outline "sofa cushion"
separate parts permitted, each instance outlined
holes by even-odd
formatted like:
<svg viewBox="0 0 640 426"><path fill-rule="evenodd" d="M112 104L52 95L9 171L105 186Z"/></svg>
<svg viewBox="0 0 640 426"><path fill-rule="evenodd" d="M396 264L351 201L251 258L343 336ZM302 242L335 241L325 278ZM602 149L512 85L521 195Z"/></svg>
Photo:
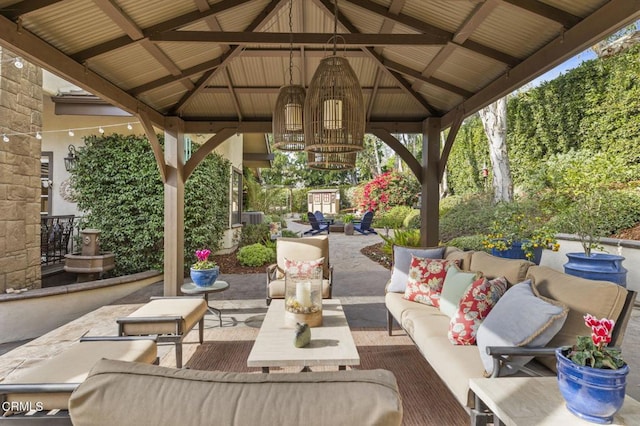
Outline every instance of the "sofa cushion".
<svg viewBox="0 0 640 426"><path fill-rule="evenodd" d="M511 285L524 281L526 278L527 271L534 263L525 260L509 259L500 258L481 251L477 251L472 254L469 270L480 272L489 279L493 279L502 276L506 278L507 282Z"/></svg>
<svg viewBox="0 0 640 426"><path fill-rule="evenodd" d="M625 302L627 290L620 286L611 282L590 280L565 274L544 266L534 266L529 269L528 276L532 281L533 291L537 294L560 302L568 306L569 312L566 321L563 326L550 342L549 346L557 347L574 344L577 335L590 335L590 330L585 326L583 316L588 313L600 318L618 318ZM555 358L541 358L540 361L555 372ZM622 342L612 342L611 346L618 346Z"/></svg>
<svg viewBox="0 0 640 426"><path fill-rule="evenodd" d="M409 276L408 277L412 256L413 255L418 257L427 258L442 259L445 247L422 248L416 247L406 247L397 245L393 245L393 267L391 275L391 280L387 288L387 291L398 292L403 292L405 291Z"/></svg>
<svg viewBox="0 0 640 426"><path fill-rule="evenodd" d="M402 403L396 379L389 370L360 370L267 374L203 371L184 369L180 370L158 366L102 360L97 363L87 378L72 395L69 406L72 424L85 425L205 425L209 424L232 425L301 425L325 421L329 418L332 425L370 424L375 425L400 425L402 421Z"/></svg>
<svg viewBox="0 0 640 426"><path fill-rule="evenodd" d="M440 294L442 290L447 271L450 267L456 265L457 261L451 261L440 259L436 259L422 258L412 255L409 272L409 277L404 295L405 299L433 306L439 306Z"/></svg>
<svg viewBox="0 0 640 426"><path fill-rule="evenodd" d="M458 248L450 246L447 246L443 256L444 259L449 260L459 260L459 266L461 270L468 271L470 266L471 259L474 251L464 251Z"/></svg>
<svg viewBox="0 0 640 426"><path fill-rule="evenodd" d="M448 337L451 343L458 345L475 345L477 330L507 289L507 283L505 278L501 277L491 280L481 277L470 285L462 296L455 314L451 319L449 326Z"/></svg>
<svg viewBox="0 0 640 426"><path fill-rule="evenodd" d="M404 310L401 320L401 325L414 340L418 339L421 340L431 337L446 337L447 327L450 319L437 308L432 306L416 304L419 308Z"/></svg>
<svg viewBox="0 0 640 426"><path fill-rule="evenodd" d="M565 321L568 313L567 306L547 298L536 296L533 292L530 279L511 287L498 302L478 329L477 338L477 344L487 375L493 374L493 358L486 353L486 347L491 346L510 346L543 347L550 341L561 328ZM518 357L512 360L515 368L506 368L503 375L517 373L517 366L522 366L530 361L533 357Z"/></svg>
<svg viewBox="0 0 640 426"><path fill-rule="evenodd" d="M439 300L439 309L450 318L454 316L462 296L470 285L480 277L476 272L463 272L457 267L449 267L442 288L441 294Z"/></svg>

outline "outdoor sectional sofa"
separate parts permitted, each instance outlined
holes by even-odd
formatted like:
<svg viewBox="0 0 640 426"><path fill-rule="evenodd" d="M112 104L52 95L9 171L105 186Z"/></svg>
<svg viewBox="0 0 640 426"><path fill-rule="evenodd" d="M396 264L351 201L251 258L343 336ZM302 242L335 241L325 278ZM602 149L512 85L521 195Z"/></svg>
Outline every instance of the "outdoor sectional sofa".
<svg viewBox="0 0 640 426"><path fill-rule="evenodd" d="M510 311L501 309L499 315L510 312L511 318L493 318L493 323L499 323L510 335L521 325L535 322L536 313L526 309L527 305L544 302L553 310L558 305L558 310L549 314L545 326L533 333L532 339L522 336L523 341L534 341L529 345L518 347L507 347L503 344L498 347L487 347L480 345L455 345L447 338L451 317L441 312L440 308L404 299L404 292L393 291L393 274L400 273L394 270L384 299L388 312L388 331L391 336L394 318L412 339L423 355L462 406L470 412L472 424L484 424L490 415L469 389L469 379L503 375L509 368L512 374L514 365L524 365L542 375L555 375L555 357L546 356L514 357L512 352L530 355L554 354L552 348L574 344L578 335L586 335L590 333L584 324L583 315L589 313L599 318L604 317L616 320L611 346L620 346L631 312L636 293L610 282L589 280L571 276L524 260L502 259L483 252L462 251L454 247L445 247L442 255L443 259L458 259L461 270L481 273L489 280L505 276L509 288L484 320L486 322L497 310L498 304L520 282L518 289L523 289L531 279L529 287L533 293L529 300L524 299ZM536 345L537 335L552 332L551 340L545 345L547 349L528 349ZM406 253L420 249L396 247L394 249L394 263L399 252L406 257ZM480 330L478 330L478 342L480 342ZM495 330L499 335L503 330ZM515 373L522 375L522 370Z"/></svg>

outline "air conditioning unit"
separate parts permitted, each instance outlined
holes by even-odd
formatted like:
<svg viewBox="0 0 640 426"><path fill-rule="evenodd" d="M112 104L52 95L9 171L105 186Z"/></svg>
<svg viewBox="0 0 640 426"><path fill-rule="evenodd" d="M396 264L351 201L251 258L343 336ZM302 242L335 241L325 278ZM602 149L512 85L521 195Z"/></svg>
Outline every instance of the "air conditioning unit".
<svg viewBox="0 0 640 426"><path fill-rule="evenodd" d="M243 212L241 215L241 220L243 225L246 224L260 224L264 222L264 216L263 212Z"/></svg>

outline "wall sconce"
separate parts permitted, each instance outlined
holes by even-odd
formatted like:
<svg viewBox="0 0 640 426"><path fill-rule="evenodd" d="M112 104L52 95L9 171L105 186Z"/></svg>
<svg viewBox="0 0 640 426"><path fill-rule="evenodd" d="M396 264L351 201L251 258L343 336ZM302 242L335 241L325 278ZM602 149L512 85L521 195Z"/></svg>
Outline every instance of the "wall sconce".
<svg viewBox="0 0 640 426"><path fill-rule="evenodd" d="M75 168L77 160L77 153L74 145L69 145L68 148L68 153L67 157L64 158L65 165L65 169L69 172L73 170Z"/></svg>
<svg viewBox="0 0 640 426"><path fill-rule="evenodd" d="M51 179L41 179L41 184L42 188L47 189L52 187L53 183Z"/></svg>

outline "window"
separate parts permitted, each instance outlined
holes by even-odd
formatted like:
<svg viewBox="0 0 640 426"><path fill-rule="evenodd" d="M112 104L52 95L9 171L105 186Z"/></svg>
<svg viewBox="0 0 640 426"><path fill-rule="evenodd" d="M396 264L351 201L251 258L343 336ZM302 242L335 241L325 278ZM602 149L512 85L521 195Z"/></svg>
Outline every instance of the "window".
<svg viewBox="0 0 640 426"><path fill-rule="evenodd" d="M44 216L51 214L52 210L51 202L52 170L52 162L53 152L43 152L41 155L41 169L40 173L41 187L41 192L40 197L41 203L40 214Z"/></svg>
<svg viewBox="0 0 640 426"><path fill-rule="evenodd" d="M231 225L237 224L241 224L242 202L242 173L238 170L234 168L232 171L232 179L231 202Z"/></svg>

